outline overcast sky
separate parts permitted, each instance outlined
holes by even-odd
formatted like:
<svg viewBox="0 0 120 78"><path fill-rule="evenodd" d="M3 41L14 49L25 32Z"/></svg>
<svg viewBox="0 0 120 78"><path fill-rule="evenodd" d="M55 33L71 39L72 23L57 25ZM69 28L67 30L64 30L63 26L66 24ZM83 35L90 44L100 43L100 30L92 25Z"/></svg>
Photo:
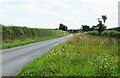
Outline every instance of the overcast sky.
<svg viewBox="0 0 120 78"><path fill-rule="evenodd" d="M1 24L10 25L14 25L34 27L41 28L58 28L60 23L62 23L66 25L69 29L72 28L80 28L82 24L83 25L87 25L92 26L98 24L97 19L102 16L100 15L104 15L106 14L108 18L106 22L106 24L108 28L117 27L118 25L118 1L120 0L0 0L0 22Z"/></svg>

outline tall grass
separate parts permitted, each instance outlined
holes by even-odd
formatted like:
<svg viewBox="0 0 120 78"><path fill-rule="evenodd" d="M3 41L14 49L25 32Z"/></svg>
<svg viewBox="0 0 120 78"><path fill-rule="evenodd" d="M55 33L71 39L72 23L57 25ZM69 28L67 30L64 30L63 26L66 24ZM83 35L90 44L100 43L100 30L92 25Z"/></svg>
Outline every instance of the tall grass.
<svg viewBox="0 0 120 78"><path fill-rule="evenodd" d="M4 48L2 49L7 48L9 48L17 46L19 46L35 42L46 40L55 38L68 35L69 33L61 31L62 30L47 29L33 28L24 27L10 26L1 26L2 28L2 33L1 31L2 35L2 46L0 46L0 48Z"/></svg>
<svg viewBox="0 0 120 78"><path fill-rule="evenodd" d="M50 51L46 54L41 57L40 57L36 59L31 63L25 66L17 75L18 76L120 76L118 68L118 46L117 39L111 38L94 36L83 34L77 34L71 39L57 46Z"/></svg>

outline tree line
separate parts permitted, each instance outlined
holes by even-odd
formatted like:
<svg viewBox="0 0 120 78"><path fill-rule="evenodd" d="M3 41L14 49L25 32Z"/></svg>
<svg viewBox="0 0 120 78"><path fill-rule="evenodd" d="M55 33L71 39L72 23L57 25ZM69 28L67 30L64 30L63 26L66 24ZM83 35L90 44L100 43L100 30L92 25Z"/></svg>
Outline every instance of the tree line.
<svg viewBox="0 0 120 78"><path fill-rule="evenodd" d="M82 25L82 30L86 32L86 31L90 31L97 30L99 33L99 37L103 31L106 30L107 27L105 25L106 19L107 21L107 16L105 15L100 16L102 17L102 19L101 21L99 17L98 20L99 23L95 26L92 26L90 29L90 27L86 25ZM103 20L103 21L102 22L102 20Z"/></svg>
<svg viewBox="0 0 120 78"><path fill-rule="evenodd" d="M102 15L100 20L100 18L98 18L98 24L96 26L92 26L90 29L90 26L86 25L82 25L82 27L81 31L83 31L83 32L97 30L99 33L100 36L101 34L104 30L106 30L107 27L105 25L106 19L107 21L107 16L106 15ZM74 30L76 29L72 29L68 30L68 27L66 25L62 24L60 24L59 29L64 31L75 32L79 32L80 30L78 29ZM101 21L101 19L102 19L102 20Z"/></svg>

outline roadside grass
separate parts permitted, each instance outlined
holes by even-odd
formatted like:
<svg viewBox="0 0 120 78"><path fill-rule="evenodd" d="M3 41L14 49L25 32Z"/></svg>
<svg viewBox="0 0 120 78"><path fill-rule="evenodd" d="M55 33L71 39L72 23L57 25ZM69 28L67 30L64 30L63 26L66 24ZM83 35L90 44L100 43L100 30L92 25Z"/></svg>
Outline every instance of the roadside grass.
<svg viewBox="0 0 120 78"><path fill-rule="evenodd" d="M30 38L22 39L10 40L6 40L2 42L2 49L10 48L14 47L21 46L28 44L42 41L56 38L60 37L62 36L54 36L50 37L52 36L48 36L46 37L40 37Z"/></svg>
<svg viewBox="0 0 120 78"><path fill-rule="evenodd" d="M25 66L17 75L18 76L120 76L118 68L118 44L117 39L106 37L102 37L94 36L87 34L83 34L82 33L74 35L74 37L50 50L50 51L42 56L41 56Z"/></svg>
<svg viewBox="0 0 120 78"><path fill-rule="evenodd" d="M3 45L1 47L0 45L0 49L13 48L11 47L22 46L28 44L37 42L47 40L56 38L69 35L69 33L58 30L47 30L46 28L46 33L49 33L49 35L45 35L30 37L25 37L27 36L22 37L18 37L14 39L8 39L8 38L4 40L1 42L0 43L1 44ZM51 31L51 35L50 33ZM41 28L41 30L42 30L42 29ZM45 31L45 30L44 29L44 31ZM48 31L50 32L47 32Z"/></svg>

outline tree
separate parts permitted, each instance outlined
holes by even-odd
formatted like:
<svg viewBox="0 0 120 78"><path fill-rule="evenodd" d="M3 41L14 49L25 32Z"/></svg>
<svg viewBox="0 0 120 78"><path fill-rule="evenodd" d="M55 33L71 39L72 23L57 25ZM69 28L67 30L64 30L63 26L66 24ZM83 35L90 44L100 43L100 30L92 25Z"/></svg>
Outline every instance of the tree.
<svg viewBox="0 0 120 78"><path fill-rule="evenodd" d="M98 29L97 29L99 33L99 37L100 36L102 32L106 29L106 27L103 23L102 25L102 21L99 20L98 22L100 23L97 25Z"/></svg>
<svg viewBox="0 0 120 78"><path fill-rule="evenodd" d="M65 31L67 31L68 27L63 24L60 24L59 29Z"/></svg>
<svg viewBox="0 0 120 78"><path fill-rule="evenodd" d="M107 16L106 15L102 15L102 19L103 19L105 25L105 23L106 19L107 21Z"/></svg>
<svg viewBox="0 0 120 78"><path fill-rule="evenodd" d="M89 31L90 31L90 27L86 25L82 25L82 29L84 32Z"/></svg>
<svg viewBox="0 0 120 78"><path fill-rule="evenodd" d="M102 17L104 24L102 24L102 22L99 17L98 20L99 24L97 25L98 29L97 29L99 33L99 37L100 36L102 32L106 29L106 26L104 25L106 20L107 20L107 16L106 15L102 15Z"/></svg>
<svg viewBox="0 0 120 78"><path fill-rule="evenodd" d="M94 25L90 28L91 30L92 31L98 29L96 28L98 27Z"/></svg>

